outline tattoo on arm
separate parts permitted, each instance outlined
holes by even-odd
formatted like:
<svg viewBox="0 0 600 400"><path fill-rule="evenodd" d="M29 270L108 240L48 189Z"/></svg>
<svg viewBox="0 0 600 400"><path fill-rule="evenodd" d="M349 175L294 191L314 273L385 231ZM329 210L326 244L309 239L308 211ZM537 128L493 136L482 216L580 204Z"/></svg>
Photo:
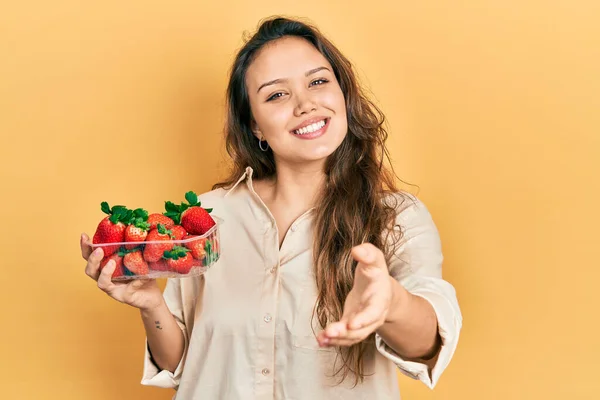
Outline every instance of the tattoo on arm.
<svg viewBox="0 0 600 400"><path fill-rule="evenodd" d="M159 321L155 321L156 328L162 330L162 326L161 328L160 323Z"/></svg>

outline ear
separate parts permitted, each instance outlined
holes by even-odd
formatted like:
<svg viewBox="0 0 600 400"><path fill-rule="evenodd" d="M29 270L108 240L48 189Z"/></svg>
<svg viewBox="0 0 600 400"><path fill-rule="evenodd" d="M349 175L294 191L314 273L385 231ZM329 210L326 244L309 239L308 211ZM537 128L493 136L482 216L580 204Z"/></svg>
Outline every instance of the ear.
<svg viewBox="0 0 600 400"><path fill-rule="evenodd" d="M263 136L254 119L255 118L251 118L251 120L250 124L251 130L255 137L259 138L260 140Z"/></svg>

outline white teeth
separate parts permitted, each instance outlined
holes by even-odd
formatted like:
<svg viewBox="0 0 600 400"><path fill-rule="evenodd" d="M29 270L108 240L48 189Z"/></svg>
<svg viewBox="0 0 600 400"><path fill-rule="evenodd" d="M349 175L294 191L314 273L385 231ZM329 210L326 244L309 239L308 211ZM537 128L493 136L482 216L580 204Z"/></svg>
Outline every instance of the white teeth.
<svg viewBox="0 0 600 400"><path fill-rule="evenodd" d="M312 124L295 131L292 131L296 134L302 135L304 134L311 133L322 128L325 124L325 120L322 120L322 121Z"/></svg>

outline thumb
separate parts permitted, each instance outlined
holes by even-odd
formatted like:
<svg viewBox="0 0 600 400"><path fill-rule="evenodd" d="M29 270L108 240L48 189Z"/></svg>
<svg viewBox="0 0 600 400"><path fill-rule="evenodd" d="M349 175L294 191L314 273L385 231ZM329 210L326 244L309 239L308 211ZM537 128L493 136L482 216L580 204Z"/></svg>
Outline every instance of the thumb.
<svg viewBox="0 0 600 400"><path fill-rule="evenodd" d="M376 266L377 259L377 255L376 253L377 249L370 243L363 243L363 244L353 247L351 253L354 259L358 262L367 266Z"/></svg>

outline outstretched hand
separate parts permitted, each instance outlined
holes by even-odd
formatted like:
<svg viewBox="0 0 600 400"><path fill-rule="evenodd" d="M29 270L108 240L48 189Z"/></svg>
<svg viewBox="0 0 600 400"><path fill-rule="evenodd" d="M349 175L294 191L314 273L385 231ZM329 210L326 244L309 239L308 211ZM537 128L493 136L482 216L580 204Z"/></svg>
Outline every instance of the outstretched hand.
<svg viewBox="0 0 600 400"><path fill-rule="evenodd" d="M349 346L362 341L386 322L393 298L393 280L389 274L383 252L368 242L352 248L352 256L358 262L355 273L353 286L346 299L344 305L342 318L338 321L329 324L317 337L320 346Z"/></svg>

